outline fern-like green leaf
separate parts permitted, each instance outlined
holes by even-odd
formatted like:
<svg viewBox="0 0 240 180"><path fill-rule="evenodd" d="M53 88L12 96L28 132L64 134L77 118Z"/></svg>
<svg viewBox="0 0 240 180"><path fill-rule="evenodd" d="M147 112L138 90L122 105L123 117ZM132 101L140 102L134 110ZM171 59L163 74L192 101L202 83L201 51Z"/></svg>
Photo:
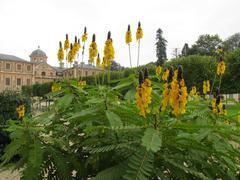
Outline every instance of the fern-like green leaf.
<svg viewBox="0 0 240 180"><path fill-rule="evenodd" d="M144 133L144 136L142 138L142 145L146 147L147 150L152 150L150 151L157 152L159 150L160 150L162 143L162 136L160 132L152 128L147 128Z"/></svg>
<svg viewBox="0 0 240 180"><path fill-rule="evenodd" d="M128 169L126 173L123 178L127 180L148 180L153 170L153 166L154 154L150 151L145 150L147 149L139 149L141 150L137 152L129 158L128 165Z"/></svg>

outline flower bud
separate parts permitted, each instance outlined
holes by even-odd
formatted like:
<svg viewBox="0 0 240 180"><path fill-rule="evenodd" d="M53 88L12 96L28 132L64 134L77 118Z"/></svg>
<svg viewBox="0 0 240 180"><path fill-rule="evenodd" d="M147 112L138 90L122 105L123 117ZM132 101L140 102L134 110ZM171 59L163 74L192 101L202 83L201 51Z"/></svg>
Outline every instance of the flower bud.
<svg viewBox="0 0 240 180"><path fill-rule="evenodd" d="M144 75L142 71L140 69L139 74L139 85L141 85L143 83L144 79Z"/></svg>
<svg viewBox="0 0 240 180"><path fill-rule="evenodd" d="M144 79L148 78L149 72L147 67L145 67L144 70Z"/></svg>
<svg viewBox="0 0 240 180"><path fill-rule="evenodd" d="M107 37L107 39L111 39L111 31L109 31Z"/></svg>
<svg viewBox="0 0 240 180"><path fill-rule="evenodd" d="M130 25L128 25L128 31L130 31Z"/></svg>
<svg viewBox="0 0 240 180"><path fill-rule="evenodd" d="M92 37L92 42L95 42L96 41L96 37L94 33Z"/></svg>
<svg viewBox="0 0 240 180"><path fill-rule="evenodd" d="M68 34L66 34L66 40L68 40Z"/></svg>
<svg viewBox="0 0 240 180"><path fill-rule="evenodd" d="M84 28L84 33L86 33L87 32L87 28L85 26Z"/></svg>
<svg viewBox="0 0 240 180"><path fill-rule="evenodd" d="M180 81L183 77L182 76L183 70L182 65L179 65L178 68L178 75L177 79Z"/></svg>
<svg viewBox="0 0 240 180"><path fill-rule="evenodd" d="M171 82L174 75L173 67L172 66L169 68L169 73L168 80L169 84Z"/></svg>
<svg viewBox="0 0 240 180"><path fill-rule="evenodd" d="M75 36L75 43L77 43L77 36Z"/></svg>
<svg viewBox="0 0 240 180"><path fill-rule="evenodd" d="M59 43L59 47L62 48L62 44L60 40Z"/></svg>

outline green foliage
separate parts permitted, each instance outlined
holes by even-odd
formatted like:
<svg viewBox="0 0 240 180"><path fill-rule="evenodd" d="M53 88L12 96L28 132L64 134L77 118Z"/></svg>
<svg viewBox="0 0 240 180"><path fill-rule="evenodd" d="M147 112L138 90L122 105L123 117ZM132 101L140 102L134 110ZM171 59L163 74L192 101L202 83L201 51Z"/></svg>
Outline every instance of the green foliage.
<svg viewBox="0 0 240 180"><path fill-rule="evenodd" d="M4 147L10 142L8 135L2 128L8 125L8 120L11 119L15 119L16 121L17 117L16 108L19 104L21 102L25 105L26 109L26 113L30 113L30 108L31 110L30 103L31 105L30 99L16 92L12 91L4 91L0 93L0 156L2 155Z"/></svg>
<svg viewBox="0 0 240 180"><path fill-rule="evenodd" d="M215 55L216 50L218 46L219 46L222 41L218 35L212 35L207 34L203 35L200 35L197 41L192 46L189 50L188 53L190 55L202 55L211 56Z"/></svg>
<svg viewBox="0 0 240 180"><path fill-rule="evenodd" d="M22 88L22 92L25 96L29 96L31 97L33 96L44 97L44 95L45 95L50 92L51 92L52 83L46 83L42 84L36 84L29 86L23 86Z"/></svg>
<svg viewBox="0 0 240 180"><path fill-rule="evenodd" d="M208 102L201 99L189 101L187 107L187 111L183 116L175 117L168 111L164 112L158 112L161 99L162 84L153 76L149 77L153 80L153 98L151 108L152 112L145 118L141 117L134 101L132 91L138 83L135 74L117 81L114 86L88 86L84 89L77 88L75 81L60 82L61 91L47 95L55 101L48 111L30 119L26 118L21 122L12 121L8 129L11 134L12 143L7 146L3 159L3 165L7 164L15 155L19 155L20 159L14 166L22 171L22 179L85 179L89 178L102 180L121 179L200 179L235 179L240 165L238 159L240 152L238 148L240 141L239 125L235 115L227 117L231 123L230 125L223 124L226 117L214 115L208 107Z"/></svg>

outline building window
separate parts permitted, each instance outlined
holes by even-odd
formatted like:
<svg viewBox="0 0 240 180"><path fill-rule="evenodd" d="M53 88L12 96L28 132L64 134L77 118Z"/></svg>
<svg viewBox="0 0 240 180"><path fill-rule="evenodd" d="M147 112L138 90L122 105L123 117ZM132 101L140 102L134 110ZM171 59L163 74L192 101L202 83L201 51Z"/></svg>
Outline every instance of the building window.
<svg viewBox="0 0 240 180"><path fill-rule="evenodd" d="M88 76L88 71L85 71L85 76Z"/></svg>
<svg viewBox="0 0 240 180"><path fill-rule="evenodd" d="M10 66L11 67L9 63L6 63L6 69L9 70L10 70Z"/></svg>
<svg viewBox="0 0 240 180"><path fill-rule="evenodd" d="M31 84L30 79L27 79L27 85L30 85Z"/></svg>
<svg viewBox="0 0 240 180"><path fill-rule="evenodd" d="M53 76L53 72L50 72L50 76Z"/></svg>
<svg viewBox="0 0 240 180"><path fill-rule="evenodd" d="M6 78L6 83L5 81L7 87L8 86L10 85L10 78Z"/></svg>
<svg viewBox="0 0 240 180"><path fill-rule="evenodd" d="M27 67L27 71L31 71L31 66L29 64Z"/></svg>
<svg viewBox="0 0 240 180"><path fill-rule="evenodd" d="M21 65L19 64L17 64L17 70L20 71L21 71Z"/></svg>
<svg viewBox="0 0 240 180"><path fill-rule="evenodd" d="M46 76L46 72L42 72L41 74L42 76Z"/></svg>
<svg viewBox="0 0 240 180"><path fill-rule="evenodd" d="M95 75L95 72L92 72L92 75Z"/></svg>
<svg viewBox="0 0 240 180"><path fill-rule="evenodd" d="M20 86L21 84L21 79L19 78L17 78L17 86Z"/></svg>

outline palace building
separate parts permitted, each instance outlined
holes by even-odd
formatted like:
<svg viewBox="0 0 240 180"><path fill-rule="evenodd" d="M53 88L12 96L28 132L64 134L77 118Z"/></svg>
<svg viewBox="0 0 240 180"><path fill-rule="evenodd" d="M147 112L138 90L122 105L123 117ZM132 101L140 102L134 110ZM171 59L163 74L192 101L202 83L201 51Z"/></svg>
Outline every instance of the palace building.
<svg viewBox="0 0 240 180"><path fill-rule="evenodd" d="M20 91L22 86L28 85L39 84L45 83L64 78L78 78L82 73L82 76L88 76L98 74L104 71L103 70L92 65L88 64L81 64L81 65L76 62L74 63L73 67L69 68L63 68L51 66L47 63L48 58L45 52L38 47L38 49L33 51L30 55L30 61L25 60L21 58L14 56L15 55L0 54L0 92L4 90L15 90Z"/></svg>

